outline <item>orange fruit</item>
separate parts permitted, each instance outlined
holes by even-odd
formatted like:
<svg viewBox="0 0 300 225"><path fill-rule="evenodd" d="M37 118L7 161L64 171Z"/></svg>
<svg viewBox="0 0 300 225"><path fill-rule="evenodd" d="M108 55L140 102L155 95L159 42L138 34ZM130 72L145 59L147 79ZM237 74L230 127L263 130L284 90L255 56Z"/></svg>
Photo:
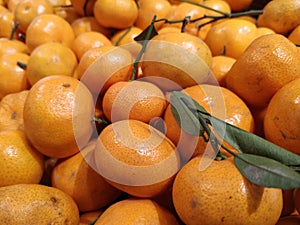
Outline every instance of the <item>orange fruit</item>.
<svg viewBox="0 0 300 225"><path fill-rule="evenodd" d="M112 32L112 30L104 27L102 26L96 21L95 17L91 17L81 17L75 20L71 23L72 28L76 37L80 34L86 32L94 31L99 32L103 34L108 37L110 37Z"/></svg>
<svg viewBox="0 0 300 225"><path fill-rule="evenodd" d="M181 1L179 0L169 0L169 2L173 5L177 5L181 3ZM201 3L203 3L203 0L190 0L190 2Z"/></svg>
<svg viewBox="0 0 300 225"><path fill-rule="evenodd" d="M156 16L156 20L158 20L162 18L166 18L166 17L169 13L171 8L171 4L166 0L154 0L156 1L150 0L139 0L138 4L139 4L138 16L135 22L135 26L138 27L143 30L148 27L151 23L154 16L155 15ZM161 22L155 22L155 25L154 23L156 29L160 28L164 23L163 21Z"/></svg>
<svg viewBox="0 0 300 225"><path fill-rule="evenodd" d="M266 106L273 95L278 90L285 84L295 79L300 76L300 62L299 51L295 45L285 37L279 34L270 34L268 35L264 35L255 39L235 63L227 74L226 79L226 86L238 95L248 104L255 107L260 107L262 108Z"/></svg>
<svg viewBox="0 0 300 225"><path fill-rule="evenodd" d="M295 189L294 194L294 201L295 207L299 214L300 210L300 189L298 188L299 189Z"/></svg>
<svg viewBox="0 0 300 225"><path fill-rule="evenodd" d="M118 82L110 86L103 96L102 106L104 114L109 120L113 122L126 119L133 119L141 121L147 123L151 122L154 118L162 116L165 110L167 104L163 92L155 85L151 83L138 80L133 81L124 81Z"/></svg>
<svg viewBox="0 0 300 225"><path fill-rule="evenodd" d="M72 49L75 53L78 59L82 59L81 58L86 51L92 48L94 48L104 46L111 46L112 44L110 40L103 34L98 32L92 31L88 31L90 32L85 32L77 36L72 44Z"/></svg>
<svg viewBox="0 0 300 225"><path fill-rule="evenodd" d="M223 87L227 86L225 81L226 75L236 61L237 60L233 58L228 56L223 55L219 55L217 56L212 57L212 66L211 68L213 76L210 78L213 78L212 83L216 83Z"/></svg>
<svg viewBox="0 0 300 225"><path fill-rule="evenodd" d="M300 25L300 4L298 1L292 0L277 0L275 1L271 1L267 3L263 9L263 14L259 15L258 19L257 24L258 27L262 26L270 28L273 30L277 33L281 34L286 35L299 25Z"/></svg>
<svg viewBox="0 0 300 225"><path fill-rule="evenodd" d="M174 145L165 135L155 128L148 124L137 120L122 120L113 123L105 127L99 135L95 151L95 162L97 170L111 185L133 196L142 197L153 197L162 193L169 189L172 185L173 179L180 166L180 160Z"/></svg>
<svg viewBox="0 0 300 225"><path fill-rule="evenodd" d="M293 42L293 43L298 44L300 43L300 25L299 25L293 29L288 36L288 39Z"/></svg>
<svg viewBox="0 0 300 225"><path fill-rule="evenodd" d="M272 29L265 27L257 27L257 29L256 33L257 37L268 34L275 34L275 33Z"/></svg>
<svg viewBox="0 0 300 225"><path fill-rule="evenodd" d="M10 11L2 4L0 4L0 15L3 11L4 12ZM2 0L2 1L3 1L4 0ZM1 2L1 1L0 0L0 2Z"/></svg>
<svg viewBox="0 0 300 225"><path fill-rule="evenodd" d="M233 10L231 11L242 11L247 10L250 6L252 4L253 0L238 0L240 1L232 0L224 0L231 6L229 7Z"/></svg>
<svg viewBox="0 0 300 225"><path fill-rule="evenodd" d="M15 25L14 18L14 14L10 11L5 11L0 14L0 22L1 26L0 33L0 38L10 38L12 30L13 29ZM15 34L13 36L14 39L17 39L17 34L15 31Z"/></svg>
<svg viewBox="0 0 300 225"><path fill-rule="evenodd" d="M247 106L238 96L226 88L213 85L202 84L189 87L182 90L183 94L184 93L194 100L208 111L212 115L231 124L236 126L249 132L254 132L254 120L249 108ZM176 121L171 110L171 105L169 105L165 111L164 118L166 129L166 136L176 145L185 161L197 155L201 155L208 152L212 147L204 141L202 137L193 136L182 130ZM221 136L220 138L222 138L222 131L217 130ZM224 140L223 144L228 145Z"/></svg>
<svg viewBox="0 0 300 225"><path fill-rule="evenodd" d="M27 183L39 183L42 177L44 169L44 162L43 155L34 149L26 138L24 132L19 130L12 130L8 131L4 131L0 132L0 152L1 150L0 158L1 164L0 183L0 187L16 184Z"/></svg>
<svg viewBox="0 0 300 225"><path fill-rule="evenodd" d="M95 142L91 142L89 145L76 154L60 161L56 164L52 172L52 186L57 188L63 191L68 194L74 199L77 204L80 211L83 212L89 211L96 210L108 205L116 199L121 193L121 192L110 185L93 169L93 165L89 166L91 163L93 164L93 151L95 147Z"/></svg>
<svg viewBox="0 0 300 225"><path fill-rule="evenodd" d="M94 5L93 11L96 19L99 23L101 25L105 27L109 27L118 29L122 29L127 28L134 24L138 16L138 8L136 2L133 0L97 0Z"/></svg>
<svg viewBox="0 0 300 225"><path fill-rule="evenodd" d="M0 38L0 57L5 54L15 53L20 52L18 53L23 53L28 54L29 52L29 50L26 44L20 41L15 39L11 40L7 38Z"/></svg>
<svg viewBox="0 0 300 225"><path fill-rule="evenodd" d="M0 131L13 130L18 129L23 130L24 123L23 120L23 110L25 101L27 97L29 91L28 90L24 90L16 93L8 94L1 99L0 104Z"/></svg>
<svg viewBox="0 0 300 225"><path fill-rule="evenodd" d="M280 218L275 225L296 225L300 224L300 216L298 215L292 215L288 216L285 216Z"/></svg>
<svg viewBox="0 0 300 225"><path fill-rule="evenodd" d="M96 1L97 0L91 0L87 1L83 0L70 0L70 2L74 8L77 13L81 16L91 16L93 15L93 11L94 5Z"/></svg>
<svg viewBox="0 0 300 225"><path fill-rule="evenodd" d="M64 19L70 24L77 19L81 18L81 17L77 12L73 6L68 3L65 4L67 5L63 5L55 7L54 8L54 13Z"/></svg>
<svg viewBox="0 0 300 225"><path fill-rule="evenodd" d="M225 55L236 59L240 57L240 56L254 39L256 38L256 28L255 24L243 19L234 18L228 19L221 22L217 23L211 27L206 36L204 40L211 50L213 56L221 54L225 45L226 51Z"/></svg>
<svg viewBox="0 0 300 225"><path fill-rule="evenodd" d="M295 211L294 194L294 189L290 189L286 190L282 190L283 200L283 206L281 214L281 217L290 215Z"/></svg>
<svg viewBox="0 0 300 225"><path fill-rule="evenodd" d="M76 153L87 144L93 131L91 120L93 113L93 101L92 96L88 89L78 80L69 76L57 75L47 77L43 78L33 85L28 94L24 107L24 130L27 137L36 149L47 156L57 158L62 158L70 156Z"/></svg>
<svg viewBox="0 0 300 225"><path fill-rule="evenodd" d="M65 20L59 16L54 14L43 14L35 17L32 21L27 28L26 35L26 43L31 52L33 49L42 44L48 42L58 42L63 44L67 46L67 47L71 47L72 43L75 38L74 32L70 24Z"/></svg>
<svg viewBox="0 0 300 225"><path fill-rule="evenodd" d="M177 27L165 26L167 27L163 27L157 30L158 34L166 33L171 32L181 33L181 29Z"/></svg>
<svg viewBox="0 0 300 225"><path fill-rule="evenodd" d="M225 160L217 161L210 158L206 158L196 157L183 166L176 176L173 186L173 198L175 209L179 216L185 224L193 225L230 224L241 224L274 225L280 217L282 206L282 196L281 189L266 188L261 186L254 185L243 176L236 167L231 157ZM207 168L201 170L201 164L208 160L210 163Z"/></svg>
<svg viewBox="0 0 300 225"><path fill-rule="evenodd" d="M55 75L59 75L72 76L77 65L77 59L75 53L71 49L64 45L60 43L53 42L49 42L38 46L34 49L30 55L27 65L26 71L26 75L31 85L35 84L39 80L47 76Z"/></svg>
<svg viewBox="0 0 300 225"><path fill-rule="evenodd" d="M119 47L111 46L102 46L102 47L91 49L84 54L80 60L78 67L78 74L79 78L90 90L94 94L99 94L103 95L108 88L113 84L120 81L128 81L131 77L133 66L133 57L131 53L127 50L123 48Z"/></svg>
<svg viewBox="0 0 300 225"><path fill-rule="evenodd" d="M143 30L137 27L133 26L129 27L130 28L120 30L114 34L111 38L111 42L116 46L120 46L123 47L131 52L134 57L136 58L140 52L142 48L142 45L134 40L134 38L138 36Z"/></svg>
<svg viewBox="0 0 300 225"><path fill-rule="evenodd" d="M292 81L285 85L274 94L269 103L267 109L264 119L264 131L266 139L288 150L300 155L300 129L298 125L300 121L300 107L299 103L300 95L299 93L300 89L300 78L299 78Z"/></svg>
<svg viewBox="0 0 300 225"><path fill-rule="evenodd" d="M80 216L80 221L79 225L89 225L93 222L97 220L98 218L103 212L102 210L96 210L98 211L93 211L82 213Z"/></svg>
<svg viewBox="0 0 300 225"><path fill-rule="evenodd" d="M51 4L46 0L22 0L16 7L14 11L14 17L15 21L19 23L18 30L19 28L21 32L26 33L27 28L33 19L37 16L43 14L51 14L53 13L53 9Z"/></svg>
<svg viewBox="0 0 300 225"><path fill-rule="evenodd" d="M30 224L60 224L79 225L79 213L77 205L71 197L60 190L56 188L38 184L19 184L15 185L12 185L0 188L0 200L2 204L0 206L0 224L17 224L21 225Z"/></svg>
<svg viewBox="0 0 300 225"><path fill-rule="evenodd" d="M164 91L176 90L201 83L206 82L211 74L210 69L212 62L212 56L210 50L203 40L197 37L187 33L180 33L171 32L159 34L152 38L148 44L141 63L142 77L154 83ZM192 65L194 66L187 66Z"/></svg>
<svg viewBox="0 0 300 225"><path fill-rule="evenodd" d="M27 64L29 57L27 54L23 53L14 53L10 54L5 54L0 57L0 99L1 99L6 95L11 93L15 93L21 91L29 89L30 86L26 76L24 68L22 68L16 63L21 62Z"/></svg>
<svg viewBox="0 0 300 225"><path fill-rule="evenodd" d="M154 201L149 199L135 199L131 198L129 199L122 200L113 204L104 211L95 224L96 225L130 225L138 223L150 224L169 225L179 225L178 221L177 221L176 217L163 207L159 205Z"/></svg>
<svg viewBox="0 0 300 225"><path fill-rule="evenodd" d="M23 0L6 0L6 5L9 10L9 11L13 12L18 4Z"/></svg>

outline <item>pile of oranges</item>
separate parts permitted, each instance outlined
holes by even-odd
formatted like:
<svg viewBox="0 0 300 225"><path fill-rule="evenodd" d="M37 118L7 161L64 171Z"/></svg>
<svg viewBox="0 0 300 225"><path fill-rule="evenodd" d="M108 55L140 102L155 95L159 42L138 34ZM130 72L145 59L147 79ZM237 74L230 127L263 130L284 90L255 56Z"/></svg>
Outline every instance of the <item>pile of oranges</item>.
<svg viewBox="0 0 300 225"><path fill-rule="evenodd" d="M243 130L257 135L300 156L300 2L296 0L278 0L266 1L261 10L251 11L257 5L251 0L192 0L188 1L166 0L0 0L0 224L21 225L35 224L114 225L150 224L157 225L216 225L220 224L265 225L289 225L300 224L300 189L286 190L255 185L245 178L236 167L231 155L224 153L226 159L214 160L214 149L212 143L202 136L194 136L182 129L176 120L170 101L173 91L181 91L201 105L212 115ZM150 34L149 28L153 27L151 40L140 40ZM223 140L223 145L236 152L230 144Z"/></svg>

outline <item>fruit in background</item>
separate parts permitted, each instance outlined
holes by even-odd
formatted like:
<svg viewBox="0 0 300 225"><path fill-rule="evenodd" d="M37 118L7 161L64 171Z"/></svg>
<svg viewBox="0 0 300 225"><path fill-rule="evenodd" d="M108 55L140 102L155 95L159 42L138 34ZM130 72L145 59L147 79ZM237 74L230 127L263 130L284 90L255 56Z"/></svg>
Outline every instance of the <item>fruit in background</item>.
<svg viewBox="0 0 300 225"><path fill-rule="evenodd" d="M205 42L211 50L213 56L220 55L223 51L224 47L226 47L225 55L233 58L238 59L240 56L257 36L256 35L256 29L257 31L256 25L246 20L235 18L231 18L217 23L211 27L206 36L204 40Z"/></svg>
<svg viewBox="0 0 300 225"><path fill-rule="evenodd" d="M2 99L5 95L29 89L30 85L25 74L26 73L24 69L17 64L20 63L20 62L26 64L28 63L29 57L26 53L20 53L16 52L18 53L5 54L0 57L0 99Z"/></svg>
<svg viewBox="0 0 300 225"><path fill-rule="evenodd" d="M93 222L98 219L98 217L104 212L101 210L96 210L98 211L93 211L82 213L80 216L80 221L79 225L89 225Z"/></svg>
<svg viewBox="0 0 300 225"><path fill-rule="evenodd" d="M243 11L249 8L253 1L253 0L225 0L230 6L230 7L232 10L233 11Z"/></svg>
<svg viewBox="0 0 300 225"><path fill-rule="evenodd" d="M0 131L13 130L20 129L18 130L23 130L24 126L23 116L23 112L24 104L28 94L29 90L25 90L16 93L8 94L3 97L0 102Z"/></svg>
<svg viewBox="0 0 300 225"><path fill-rule="evenodd" d="M71 3L75 10L80 16L84 16L84 17L88 16L92 16L93 15L93 11L94 5L96 1L97 0L87 0L89 1L83 0L70 0Z"/></svg>
<svg viewBox="0 0 300 225"><path fill-rule="evenodd" d="M0 14L0 22L1 26L0 33L0 38L10 38L12 29L13 29L15 25L14 18L14 14L10 11L5 11ZM17 39L17 33L15 33L13 37L15 39Z"/></svg>
<svg viewBox="0 0 300 225"><path fill-rule="evenodd" d="M129 199L122 200L113 204L104 211L95 224L96 225L130 225L136 223L140 220L140 223L148 224L171 225L179 225L178 221L177 221L176 217L163 207L159 205L154 201L149 199L137 199L131 198Z"/></svg>
<svg viewBox="0 0 300 225"><path fill-rule="evenodd" d="M244 177L241 174L234 164L232 158L220 161L216 161L209 158L196 157L189 161L177 174L173 186L173 200L176 211L185 224L194 225L203 224L201 225L222 224L246 224L269 225L274 225L280 217L282 206L282 196L281 189L277 189L267 188L255 185L250 182ZM208 160L212 163L205 169L201 169L201 163Z"/></svg>
<svg viewBox="0 0 300 225"><path fill-rule="evenodd" d="M158 130L150 125L140 121L134 120L122 120L113 123L104 128L99 135L95 151L95 164L98 172L113 186L133 196L146 198L155 196L163 193L172 186L174 176L180 168L180 158L174 144L162 133Z"/></svg>
<svg viewBox="0 0 300 225"><path fill-rule="evenodd" d="M59 75L72 76L77 65L77 59L75 53L71 49L64 45L60 43L54 42L49 42L40 45L33 50L29 57L25 73L31 85L33 85L42 78L53 75Z"/></svg>
<svg viewBox="0 0 300 225"><path fill-rule="evenodd" d="M274 94L269 103L265 114L264 121L264 128L265 138L270 141L290 151L300 155L300 126L299 128L300 120L300 78L299 78L286 84Z"/></svg>
<svg viewBox="0 0 300 225"><path fill-rule="evenodd" d="M56 188L38 184L18 184L0 188L0 223L4 225L13 224L25 225L30 224L60 224L79 225L79 211L77 206L73 199L68 195Z"/></svg>
<svg viewBox="0 0 300 225"><path fill-rule="evenodd" d="M70 156L78 152L88 143L93 131L93 127L91 121L94 112L92 95L89 91L81 82L74 78L67 76L53 75L40 80L31 87L24 106L24 130L27 137L35 148L42 153L47 156L55 158L62 158Z"/></svg>
<svg viewBox="0 0 300 225"><path fill-rule="evenodd" d="M15 184L39 183L42 177L44 169L44 160L43 155L34 149L29 142L26 137L23 131L17 130L9 130L0 132L0 172L0 187L7 186Z"/></svg>
<svg viewBox="0 0 300 225"><path fill-rule="evenodd" d="M14 39L12 40L8 38L0 38L0 57L5 54L18 53L16 52L28 54L29 52L29 50L26 44L18 40Z"/></svg>
<svg viewBox="0 0 300 225"><path fill-rule="evenodd" d="M212 63L212 56L209 48L204 41L197 37L187 33L179 33L171 32L169 33L165 33L159 34L152 38L148 44L141 63L142 75L141 77L147 81L154 83L164 91L180 90L180 89L206 82L211 74L210 68Z"/></svg>
<svg viewBox="0 0 300 225"><path fill-rule="evenodd" d="M95 48L103 46L112 46L112 44L110 40L103 34L95 31L88 31L90 32L85 32L77 36L73 42L71 47L73 51L76 55L79 61L85 52L92 48Z"/></svg>
<svg viewBox="0 0 300 225"><path fill-rule="evenodd" d="M43 14L35 17L32 21L27 28L26 35L26 44L31 52L38 46L47 42L60 42L68 47L72 47L71 46L75 38L74 32L70 24L64 19L57 15L53 14Z"/></svg>
<svg viewBox="0 0 300 225"><path fill-rule="evenodd" d="M273 95L284 85L300 76L300 53L296 46L284 36L279 34L271 34L267 35L264 35L255 39L241 56L240 56L227 74L226 79L226 87L231 90L241 97L248 105L261 108L266 107Z"/></svg>
<svg viewBox="0 0 300 225"><path fill-rule="evenodd" d="M263 9L263 14L259 15L257 23L257 27L262 27L261 26L270 28L276 32L276 33L286 35L293 30L296 26L300 25L300 2L296 0L278 0L274 1L269 1L265 6Z"/></svg>
<svg viewBox="0 0 300 225"><path fill-rule="evenodd" d="M52 172L52 186L57 188L63 191L71 196L75 201L81 213L82 212L96 210L101 208L107 206L120 196L121 192L107 183L93 168L95 166L93 161L93 157L95 145L95 140L86 147L76 154L65 159L58 161L54 168Z"/></svg>
<svg viewBox="0 0 300 225"><path fill-rule="evenodd" d="M110 86L103 96L102 108L105 115L111 122L114 122L126 119L131 119L138 120L143 122L148 123L156 117L161 117L165 110L167 103L163 93L157 86L151 83L140 80L133 81L118 82Z"/></svg>
<svg viewBox="0 0 300 225"><path fill-rule="evenodd" d="M27 28L33 19L37 16L43 14L52 14L54 13L52 5L47 1L49 0L22 0L16 7L14 11L14 18L15 22L18 22L19 24L18 28L21 32L26 33Z"/></svg>
<svg viewBox="0 0 300 225"><path fill-rule="evenodd" d="M133 0L97 0L94 5L94 10L93 8L94 15L99 24L105 27L107 27L119 29L124 29L129 27L134 24L138 16L138 7L135 1Z"/></svg>
<svg viewBox="0 0 300 225"><path fill-rule="evenodd" d="M300 44L300 25L299 25L293 29L288 36L288 39L294 43L296 44Z"/></svg>

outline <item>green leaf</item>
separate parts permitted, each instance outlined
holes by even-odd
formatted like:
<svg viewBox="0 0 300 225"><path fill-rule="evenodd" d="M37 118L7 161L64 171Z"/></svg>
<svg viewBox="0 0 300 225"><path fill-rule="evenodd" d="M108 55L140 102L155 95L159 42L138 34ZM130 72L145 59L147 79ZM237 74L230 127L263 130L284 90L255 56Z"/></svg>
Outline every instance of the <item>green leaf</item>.
<svg viewBox="0 0 300 225"><path fill-rule="evenodd" d="M234 155L234 161L236 166L239 170L248 180L257 185L268 187L286 189L300 188L300 174L295 171L287 166L282 164L277 161L261 156L243 153Z"/></svg>
<svg viewBox="0 0 300 225"><path fill-rule="evenodd" d="M158 35L158 33L153 25L154 24L150 24L147 28L142 31L139 35L134 38L134 40L140 43L143 43L144 40L149 40L153 38L154 36ZM148 33L149 32L151 33Z"/></svg>
<svg viewBox="0 0 300 225"><path fill-rule="evenodd" d="M171 110L178 124L184 131L193 136L202 136L204 131L204 129L201 125L199 121L199 116L198 116L195 103L193 102L191 98L187 97L187 95L182 95L182 93L178 91L173 91L171 96L170 98Z"/></svg>

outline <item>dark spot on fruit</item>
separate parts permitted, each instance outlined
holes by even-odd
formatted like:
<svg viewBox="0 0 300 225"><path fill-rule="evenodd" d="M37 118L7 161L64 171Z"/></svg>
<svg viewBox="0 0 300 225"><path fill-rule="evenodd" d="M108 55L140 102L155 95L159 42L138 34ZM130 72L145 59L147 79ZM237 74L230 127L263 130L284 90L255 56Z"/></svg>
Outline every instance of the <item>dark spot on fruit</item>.
<svg viewBox="0 0 300 225"><path fill-rule="evenodd" d="M15 113L14 111L11 115L11 119L16 119L17 115L16 111Z"/></svg>
<svg viewBox="0 0 300 225"><path fill-rule="evenodd" d="M229 196L229 199L232 199L232 196Z"/></svg>
<svg viewBox="0 0 300 225"><path fill-rule="evenodd" d="M55 197L51 197L50 199L53 203L57 203L57 199Z"/></svg>
<svg viewBox="0 0 300 225"><path fill-rule="evenodd" d="M221 219L222 224L225 220L225 217L223 216Z"/></svg>
<svg viewBox="0 0 300 225"><path fill-rule="evenodd" d="M68 83L64 83L62 86L66 88L69 88L71 85Z"/></svg>
<svg viewBox="0 0 300 225"><path fill-rule="evenodd" d="M193 209L197 207L198 203L195 199L192 199L190 202L190 207Z"/></svg>

